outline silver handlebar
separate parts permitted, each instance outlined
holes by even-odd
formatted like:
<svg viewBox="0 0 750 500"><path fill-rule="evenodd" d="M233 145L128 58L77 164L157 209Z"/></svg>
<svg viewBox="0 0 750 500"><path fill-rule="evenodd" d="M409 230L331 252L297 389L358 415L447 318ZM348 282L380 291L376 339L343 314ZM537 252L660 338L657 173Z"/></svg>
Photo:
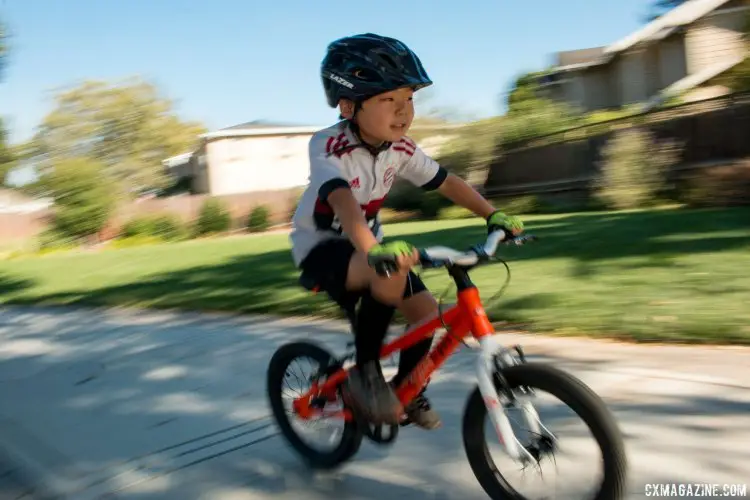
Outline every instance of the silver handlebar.
<svg viewBox="0 0 750 500"><path fill-rule="evenodd" d="M505 239L506 233L502 230L498 230L490 233L481 248L481 253L474 249L466 251L461 251L445 246L433 246L422 249L423 260L430 261L436 264L452 264L462 266L472 266L476 264L480 261L494 256L500 243ZM508 241L520 244L528 240L535 239L535 237L530 235L515 237Z"/></svg>

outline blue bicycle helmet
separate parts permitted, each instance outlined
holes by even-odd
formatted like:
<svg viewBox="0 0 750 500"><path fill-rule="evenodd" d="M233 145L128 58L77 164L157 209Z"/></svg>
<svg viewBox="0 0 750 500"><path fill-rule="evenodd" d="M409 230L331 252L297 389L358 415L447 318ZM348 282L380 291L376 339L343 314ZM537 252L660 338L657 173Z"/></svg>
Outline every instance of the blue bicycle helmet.
<svg viewBox="0 0 750 500"><path fill-rule="evenodd" d="M330 43L321 65L321 76L328 104L335 108L341 98L350 99L357 104L373 96L400 88L411 87L416 91L432 84L418 56L399 40L371 33L367 33L342 38Z"/></svg>

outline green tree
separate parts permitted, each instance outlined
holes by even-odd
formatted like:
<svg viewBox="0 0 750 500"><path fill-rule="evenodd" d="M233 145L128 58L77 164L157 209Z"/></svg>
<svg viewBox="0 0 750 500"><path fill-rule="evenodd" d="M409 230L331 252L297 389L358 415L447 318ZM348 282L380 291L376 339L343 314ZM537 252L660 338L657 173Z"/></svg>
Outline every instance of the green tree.
<svg viewBox="0 0 750 500"><path fill-rule="evenodd" d="M134 193L149 189L165 187L167 180L161 162L165 158L191 150L195 147L199 135L206 130L200 123L182 121L175 113L171 101L161 96L154 85L136 78L118 82L86 81L76 86L62 90L55 97L55 108L44 120L27 149L27 153L42 174L55 161L68 158L89 158L101 165L107 177L115 181L121 190L128 193Z"/></svg>
<svg viewBox="0 0 750 500"><path fill-rule="evenodd" d="M502 124L502 144L506 145L517 141L551 133L580 124L583 117L581 113L565 103L548 98L538 84L538 78L543 75L544 71L524 73L515 79L507 94L507 111Z"/></svg>
<svg viewBox="0 0 750 500"><path fill-rule="evenodd" d="M8 53L8 40L9 36L5 25L0 18L0 81L2 81L7 63Z"/></svg>
<svg viewBox="0 0 750 500"><path fill-rule="evenodd" d="M4 125L2 117L0 117L0 186L5 185L7 175L14 166L14 156L12 150L7 142L8 135ZM4 75L4 71L7 63L8 45L8 37L6 27L0 19L0 83Z"/></svg>
<svg viewBox="0 0 750 500"><path fill-rule="evenodd" d="M103 166L90 158L66 158L55 162L53 166L45 175L42 181L55 202L54 227L59 233L72 238L79 238L94 235L105 226L114 208L115 200L112 183L105 178Z"/></svg>
<svg viewBox="0 0 750 500"><path fill-rule="evenodd" d="M0 186L5 185L7 179L8 173L12 170L15 165L15 161L12 148L7 143L7 131L4 126L2 118L0 116Z"/></svg>
<svg viewBox="0 0 750 500"><path fill-rule="evenodd" d="M507 106L509 115L527 111L529 107L537 105L540 99L539 92L539 87L536 80L545 73L543 72L530 72L521 75L512 83L507 95Z"/></svg>

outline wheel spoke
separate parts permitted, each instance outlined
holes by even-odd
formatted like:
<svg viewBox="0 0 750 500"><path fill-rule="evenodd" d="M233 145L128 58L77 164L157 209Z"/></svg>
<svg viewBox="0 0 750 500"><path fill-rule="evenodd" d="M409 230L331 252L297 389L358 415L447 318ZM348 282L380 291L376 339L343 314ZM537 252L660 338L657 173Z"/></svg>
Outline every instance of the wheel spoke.
<svg viewBox="0 0 750 500"><path fill-rule="evenodd" d="M324 373L327 368L337 361L325 350L313 343L302 341L284 345L276 351L270 362L268 370L268 386L272 412L278 423L282 434L299 453L308 458L308 462L311 466L328 468L349 459L359 448L362 438L361 429L353 422L348 422L341 418L340 400L331 401L315 400L321 402L313 406L314 414L310 419L300 418L291 405L291 400L299 397L309 391L315 381L320 383L327 377Z"/></svg>

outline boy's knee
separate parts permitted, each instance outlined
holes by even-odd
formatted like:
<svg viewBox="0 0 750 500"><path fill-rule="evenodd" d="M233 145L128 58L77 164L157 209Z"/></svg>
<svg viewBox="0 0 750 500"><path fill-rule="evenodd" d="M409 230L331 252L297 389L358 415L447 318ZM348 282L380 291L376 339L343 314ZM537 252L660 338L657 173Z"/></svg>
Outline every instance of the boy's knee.
<svg viewBox="0 0 750 500"><path fill-rule="evenodd" d="M406 276L393 276L389 278L375 278L371 284L371 292L374 298L381 302L393 307L399 307L403 299L406 282Z"/></svg>

